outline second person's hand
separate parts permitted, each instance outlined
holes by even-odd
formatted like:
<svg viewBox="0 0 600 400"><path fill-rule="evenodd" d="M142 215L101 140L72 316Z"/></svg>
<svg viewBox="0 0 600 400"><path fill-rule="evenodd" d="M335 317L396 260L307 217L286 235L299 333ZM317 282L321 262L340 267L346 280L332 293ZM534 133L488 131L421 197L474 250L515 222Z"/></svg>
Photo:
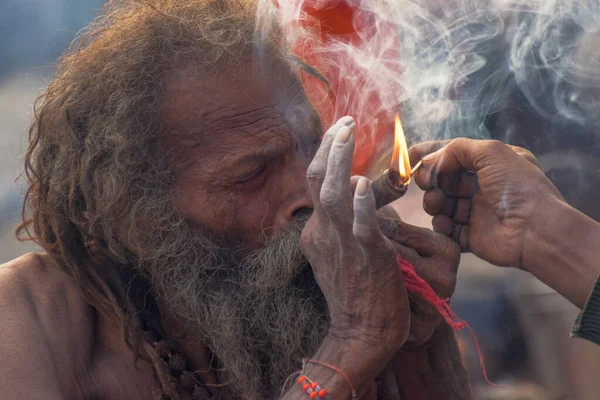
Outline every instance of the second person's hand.
<svg viewBox="0 0 600 400"><path fill-rule="evenodd" d="M435 230L450 237L459 244L463 252L471 252L494 265L524 268L524 248L534 235L530 235L530 230L547 213L547 209L562 201L562 196L540 169L534 156L525 149L507 145L497 141L479 140L461 138L446 142L425 142L411 148L410 152L412 161L423 159L423 166L416 172L415 179L418 186L425 191L423 203L425 211L434 217L432 222Z"/></svg>

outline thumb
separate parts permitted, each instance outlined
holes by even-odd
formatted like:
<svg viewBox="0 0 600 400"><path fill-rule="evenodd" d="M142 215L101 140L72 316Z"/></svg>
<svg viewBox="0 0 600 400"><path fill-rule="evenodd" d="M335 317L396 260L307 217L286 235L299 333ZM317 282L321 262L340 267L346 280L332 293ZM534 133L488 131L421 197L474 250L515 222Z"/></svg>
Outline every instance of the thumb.
<svg viewBox="0 0 600 400"><path fill-rule="evenodd" d="M423 166L430 167L434 166L438 173L458 173L464 171L477 171L487 166L493 165L508 158L518 158L518 154L513 151L505 144L499 141L491 140L479 140L463 138L458 138L450 142L436 151L423 156Z"/></svg>
<svg viewBox="0 0 600 400"><path fill-rule="evenodd" d="M484 168L496 165L519 165L523 158L505 144L498 141L461 138L450 141L445 145L441 142L428 142L416 145L411 148L414 157L421 157L423 164L414 176L416 184L423 190L427 190L439 187L452 193L463 180L463 175L479 171ZM473 176L467 180L473 180Z"/></svg>

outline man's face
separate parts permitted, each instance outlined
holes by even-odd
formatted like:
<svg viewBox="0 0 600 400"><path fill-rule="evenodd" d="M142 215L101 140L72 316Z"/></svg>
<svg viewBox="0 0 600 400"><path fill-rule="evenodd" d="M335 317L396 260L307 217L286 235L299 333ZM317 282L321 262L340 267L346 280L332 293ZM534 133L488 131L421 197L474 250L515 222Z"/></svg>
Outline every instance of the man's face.
<svg viewBox="0 0 600 400"><path fill-rule="evenodd" d="M175 157L178 167L176 190L176 206L183 215L199 227L216 235L234 238L253 248L260 246L267 239L280 231L299 213L313 208L306 182L306 169L320 141L322 130L318 116L306 98L303 89L293 74L283 66L270 67L268 71L249 64L247 70L218 74L204 84L194 80L192 75L180 73L173 75L168 84L166 115L169 145L175 149Z"/></svg>
<svg viewBox="0 0 600 400"><path fill-rule="evenodd" d="M164 113L168 157L176 168L175 207L188 223L163 227L161 248L156 250L164 261L148 267L153 283L170 312L185 320L187 326L216 357L224 374L221 379L234 382L232 390L249 398L258 398L279 388L287 376L299 366L298 361L316 350L328 327L326 302L312 274L312 270L300 248L300 235L313 207L306 181L306 170L319 145L322 131L318 117L293 74L283 67L260 70L249 65L248 69L235 74L224 72L201 84L189 73L172 74L167 82L167 101Z"/></svg>

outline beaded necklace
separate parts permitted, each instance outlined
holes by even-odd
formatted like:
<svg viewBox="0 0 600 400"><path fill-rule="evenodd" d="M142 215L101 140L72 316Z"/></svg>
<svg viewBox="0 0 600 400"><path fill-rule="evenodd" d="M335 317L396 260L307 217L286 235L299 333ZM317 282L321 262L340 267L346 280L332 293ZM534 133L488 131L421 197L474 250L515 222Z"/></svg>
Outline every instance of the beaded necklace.
<svg viewBox="0 0 600 400"><path fill-rule="evenodd" d="M163 363L163 367L166 373L176 381L180 383L180 387L193 400L219 400L223 399L213 389L226 386L228 384L210 384L203 382L197 377L195 372L191 371L187 366L187 362L183 355L176 351L163 339L159 339L156 334L150 331L144 331L145 338L152 346ZM172 398L161 391L155 394L156 400L174 400Z"/></svg>

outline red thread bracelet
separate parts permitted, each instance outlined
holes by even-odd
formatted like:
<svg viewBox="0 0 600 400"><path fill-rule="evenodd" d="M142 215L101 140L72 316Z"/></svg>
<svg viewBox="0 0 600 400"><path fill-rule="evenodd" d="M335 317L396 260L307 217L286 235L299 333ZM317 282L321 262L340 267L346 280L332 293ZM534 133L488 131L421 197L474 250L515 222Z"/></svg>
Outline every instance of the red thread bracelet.
<svg viewBox="0 0 600 400"><path fill-rule="evenodd" d="M305 359L304 358L303 363L311 363L323 366L336 372L341 375L345 379L349 386L351 390L351 398L353 399L357 398L356 390L349 377L346 373L337 367L324 362L317 360L309 359Z"/></svg>
<svg viewBox="0 0 600 400"><path fill-rule="evenodd" d="M318 399L319 400L331 400L331 399L326 389L324 389L320 386L318 382L314 381L315 382L311 381L308 377L304 375L300 375L297 382L302 388L302 389L310 398L312 400Z"/></svg>

